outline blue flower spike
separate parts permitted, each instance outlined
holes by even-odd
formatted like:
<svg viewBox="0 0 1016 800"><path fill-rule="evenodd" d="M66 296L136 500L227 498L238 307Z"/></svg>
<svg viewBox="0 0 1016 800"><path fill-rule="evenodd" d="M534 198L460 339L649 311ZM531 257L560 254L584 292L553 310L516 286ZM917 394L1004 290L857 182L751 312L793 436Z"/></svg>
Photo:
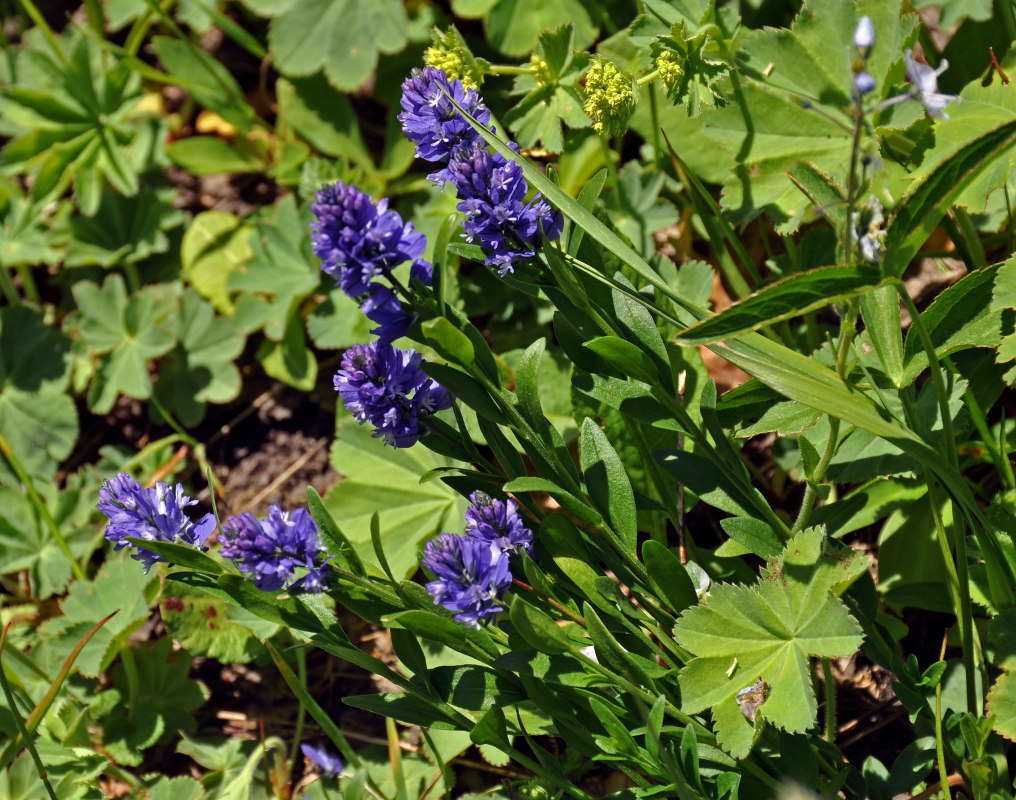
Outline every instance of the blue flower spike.
<svg viewBox="0 0 1016 800"><path fill-rule="evenodd" d="M518 512L516 503L511 499L504 501L494 498L482 491L475 491L470 496L471 505L465 513L467 535L486 542L501 553L514 554L524 551L532 557L533 532L525 527L522 517Z"/></svg>
<svg viewBox="0 0 1016 800"><path fill-rule="evenodd" d="M375 429L372 435L397 448L413 446L427 430L427 419L436 412L451 407L451 397L445 389L426 376L421 367L422 357L414 351L398 349L389 344L372 342L355 345L344 353L340 368L334 376L334 387L341 397L346 408L360 424L371 423Z"/></svg>
<svg viewBox="0 0 1016 800"><path fill-rule="evenodd" d="M459 80L451 80L439 69L428 67L414 72L403 84L401 121L407 137L416 144L417 156L426 161L444 163L443 168L431 174L429 178L440 185L453 184L460 202L456 207L466 215L463 225L467 241L478 243L487 253L485 265L495 268L502 277L513 271L518 263L532 258L545 237L549 240L557 239L563 229L563 217L537 194L526 202L529 186L518 164L488 150L486 142L451 102L450 97L482 126L489 125L490 113L475 90L464 88ZM509 142L509 147L517 151L517 145Z"/></svg>
<svg viewBox="0 0 1016 800"><path fill-rule="evenodd" d="M186 495L182 483L172 486L160 481L152 488L145 488L129 474L122 472L103 482L99 492L100 502L95 507L109 518L104 538L116 543L115 551L130 547L134 549L130 557L142 562L146 575L154 563L166 559L125 540L127 536L157 542L175 542L202 548L206 539L216 528L215 516L208 513L195 523L183 510L198 502Z"/></svg>
<svg viewBox="0 0 1016 800"><path fill-rule="evenodd" d="M434 598L434 602L455 613L453 618L469 627L479 627L482 620L491 617L504 609L499 601L512 582L508 556L482 539L470 536L442 533L427 543L422 563L437 579L426 584L426 589Z"/></svg>
<svg viewBox="0 0 1016 800"><path fill-rule="evenodd" d="M385 344L407 334L413 318L402 306L392 288L374 279L392 279L391 270L411 260L410 282L417 280L429 287L432 279L432 265L420 258L426 246L426 237L389 207L387 198L374 202L372 198L352 185L339 181L320 190L311 208L318 220L311 225L314 252L322 262L321 269L335 279L344 292L361 303L361 311L379 326L371 331Z"/></svg>
<svg viewBox="0 0 1016 800"><path fill-rule="evenodd" d="M224 523L222 533L225 540L219 553L224 557L234 562L241 573L253 576L257 588L268 592L284 588L291 592L321 593L327 583L324 567L328 560L321 544L316 524L306 509L301 508L291 513L283 511L278 505L270 505L268 516L259 521L250 511L231 517Z"/></svg>

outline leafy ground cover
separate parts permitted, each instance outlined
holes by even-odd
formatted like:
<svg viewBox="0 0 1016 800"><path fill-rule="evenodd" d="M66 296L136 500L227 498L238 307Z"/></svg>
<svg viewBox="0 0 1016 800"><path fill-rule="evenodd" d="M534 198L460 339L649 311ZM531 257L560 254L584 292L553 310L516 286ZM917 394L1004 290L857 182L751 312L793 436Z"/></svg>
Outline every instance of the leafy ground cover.
<svg viewBox="0 0 1016 800"><path fill-rule="evenodd" d="M195 800L454 797L1013 797L1016 480L1011 466L1016 292L1012 213L1016 15L1009 1L946 3L454 0L450 3L293 0L88 0L81 6L20 4L5 8L0 83L0 676L0 797Z"/></svg>

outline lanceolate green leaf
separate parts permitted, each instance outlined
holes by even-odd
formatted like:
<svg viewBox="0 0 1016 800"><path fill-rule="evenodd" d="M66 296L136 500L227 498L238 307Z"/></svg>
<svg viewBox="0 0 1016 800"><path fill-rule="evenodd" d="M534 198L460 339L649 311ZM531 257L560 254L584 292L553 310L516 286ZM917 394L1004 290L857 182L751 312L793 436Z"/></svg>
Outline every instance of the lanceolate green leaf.
<svg viewBox="0 0 1016 800"><path fill-rule="evenodd" d="M957 199L973 179L999 155L1008 152L1016 141L1016 120L1011 120L973 140L945 161L910 190L899 206L888 229L885 242L886 254L882 269L889 275L900 275Z"/></svg>
<svg viewBox="0 0 1016 800"><path fill-rule="evenodd" d="M580 444L580 455L585 483L591 498L620 537L626 549L634 554L637 542L637 523L634 494L625 467L603 432L588 416L583 423Z"/></svg>
<svg viewBox="0 0 1016 800"><path fill-rule="evenodd" d="M865 265L829 266L797 274L769 285L738 302L716 315L689 327L678 335L678 341L684 344L706 344L729 338L812 311L864 292L879 282L880 276L876 267Z"/></svg>

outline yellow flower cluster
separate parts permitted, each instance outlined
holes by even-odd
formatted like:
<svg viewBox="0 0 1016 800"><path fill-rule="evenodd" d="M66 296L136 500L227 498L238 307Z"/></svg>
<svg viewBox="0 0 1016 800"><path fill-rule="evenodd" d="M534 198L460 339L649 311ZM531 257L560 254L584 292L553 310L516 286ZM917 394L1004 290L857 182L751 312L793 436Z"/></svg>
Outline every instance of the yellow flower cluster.
<svg viewBox="0 0 1016 800"><path fill-rule="evenodd" d="M633 76L625 72L608 60L598 57L593 60L585 76L585 88L586 100L583 109L592 121L592 126L598 133L613 137L624 132L636 105L638 97L636 85Z"/></svg>
<svg viewBox="0 0 1016 800"><path fill-rule="evenodd" d="M656 59L656 69L658 70L660 79L665 88L670 89L682 75L683 69L674 52L669 49L664 49Z"/></svg>
<svg viewBox="0 0 1016 800"><path fill-rule="evenodd" d="M546 59L537 53L533 53L530 57L530 67L533 77L540 88L543 88L554 83L554 77L551 73L549 65Z"/></svg>
<svg viewBox="0 0 1016 800"><path fill-rule="evenodd" d="M465 88L479 89L474 70L470 68L462 52L458 48L447 46L447 41L437 41L425 50L423 58L424 64L442 70L450 80L459 79Z"/></svg>

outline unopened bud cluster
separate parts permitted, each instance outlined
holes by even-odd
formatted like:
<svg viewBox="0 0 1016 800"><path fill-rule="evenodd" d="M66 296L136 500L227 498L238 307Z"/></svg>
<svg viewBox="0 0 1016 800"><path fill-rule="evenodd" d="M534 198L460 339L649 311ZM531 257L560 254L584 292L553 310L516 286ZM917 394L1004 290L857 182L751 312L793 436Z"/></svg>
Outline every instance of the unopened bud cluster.
<svg viewBox="0 0 1016 800"><path fill-rule="evenodd" d="M668 49L664 49L655 60L656 68L659 74L660 79L664 87L669 90L680 78L683 72L682 66L673 50Z"/></svg>
<svg viewBox="0 0 1016 800"><path fill-rule="evenodd" d="M599 133L611 137L619 135L624 132L636 105L638 96L635 81L632 75L623 71L610 61L597 57L593 61L585 76L585 87L586 99L584 110L591 119L593 128Z"/></svg>

